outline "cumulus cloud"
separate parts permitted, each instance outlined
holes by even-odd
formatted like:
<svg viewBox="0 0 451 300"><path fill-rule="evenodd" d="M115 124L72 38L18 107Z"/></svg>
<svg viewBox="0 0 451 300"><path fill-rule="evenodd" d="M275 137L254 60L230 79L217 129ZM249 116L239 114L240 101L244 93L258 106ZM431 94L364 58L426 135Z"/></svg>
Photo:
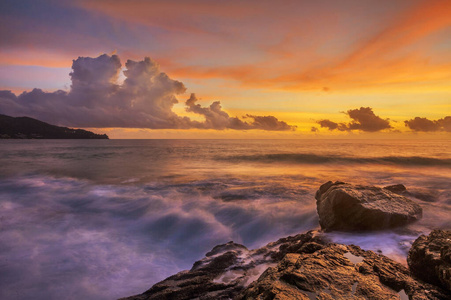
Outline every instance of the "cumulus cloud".
<svg viewBox="0 0 451 300"><path fill-rule="evenodd" d="M231 117L224 111L223 111L219 101L215 101L208 107L203 107L199 104L195 104L198 100L195 94L191 94L190 98L185 102L186 106L186 111L194 113L201 115L205 118L205 122L196 124L196 127L204 128L223 129L251 129L251 127L248 123L244 122L239 119L235 117Z"/></svg>
<svg viewBox="0 0 451 300"><path fill-rule="evenodd" d="M73 61L70 77L72 82L70 91L45 92L40 89L35 89L30 92L24 92L18 96L8 91L0 91L0 113L15 116L28 116L47 122L65 126L98 128L103 127L117 127L163 129L185 129L192 128L215 129L234 129L291 130L296 128L272 116L261 116L247 115L253 122L243 121L236 117L231 117L224 111L218 101L214 102L208 107L203 107L196 103L197 99L194 94L186 101L187 111L199 114L205 118L204 122L195 121L178 115L172 111L174 104L178 103L177 96L185 93L186 88L182 82L172 79L166 74L160 71L159 64L147 57L141 61L128 60L125 64L126 69L123 73L125 77L123 84L118 84L118 77L121 71L122 65L118 56L104 54L96 58L80 57Z"/></svg>
<svg viewBox="0 0 451 300"><path fill-rule="evenodd" d="M405 125L414 131L421 131L425 132L442 131L451 132L451 116L446 116L446 117L436 120L430 120L426 118L420 117L416 117L413 119L408 120L404 121Z"/></svg>
<svg viewBox="0 0 451 300"><path fill-rule="evenodd" d="M278 119L273 116L259 116L247 114L246 117L249 118L253 119L253 122L249 125L256 129L271 130L285 131L286 130L295 130L297 126L292 126L283 121L279 121Z"/></svg>
<svg viewBox="0 0 451 300"><path fill-rule="evenodd" d="M247 114L242 118L251 120L250 122L244 121L236 117L232 117L226 112L222 108L219 101L215 101L208 107L203 107L199 104L195 104L198 100L195 94L191 94L190 98L185 102L186 106L186 111L201 115L205 118L205 122L192 125L201 128L226 129L234 129L239 130L252 129L256 129L278 131L295 130L297 126L292 126L283 121L278 120L275 116L259 116Z"/></svg>
<svg viewBox="0 0 451 300"><path fill-rule="evenodd" d="M325 119L316 122L323 128L328 128L330 130L338 129L339 125L338 123Z"/></svg>
<svg viewBox="0 0 451 300"><path fill-rule="evenodd" d="M369 132L375 132L380 131L386 129L393 129L388 119L384 119L374 114L372 108L368 107L361 107L358 109L352 109L347 111L346 113L353 121L346 123L337 123L327 119L316 121L322 127L327 128L330 130L336 130L344 131L359 130Z"/></svg>
<svg viewBox="0 0 451 300"><path fill-rule="evenodd" d="M391 129L392 127L390 124L388 119L383 119L380 117L375 115L371 107L361 107L360 109L356 109L348 110L347 113L350 118L354 120L347 124L350 130L356 130L354 129L371 132L374 132L386 129Z"/></svg>

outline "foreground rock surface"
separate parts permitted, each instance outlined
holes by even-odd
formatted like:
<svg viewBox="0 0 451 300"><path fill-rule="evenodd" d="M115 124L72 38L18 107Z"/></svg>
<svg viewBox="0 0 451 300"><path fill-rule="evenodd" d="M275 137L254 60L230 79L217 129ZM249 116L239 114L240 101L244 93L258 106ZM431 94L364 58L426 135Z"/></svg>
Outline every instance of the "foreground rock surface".
<svg viewBox="0 0 451 300"><path fill-rule="evenodd" d="M409 252L408 259L408 264L411 272L419 278L425 281L442 287L451 291L451 231L437 230L433 230L428 236L422 235L415 240Z"/></svg>
<svg viewBox="0 0 451 300"><path fill-rule="evenodd" d="M365 230L379 230L402 226L422 218L422 208L415 202L392 191L400 192L401 186L393 186L385 188L370 186L353 185L341 182L334 182L329 181L321 186L314 197L317 199L317 211L319 216L321 228L327 231L338 230L348 230L352 231Z"/></svg>
<svg viewBox="0 0 451 300"><path fill-rule="evenodd" d="M281 239L256 250L249 250L244 246L232 242L214 247L202 260L195 262L191 270L180 272L156 284L142 294L122 299L182 299L232 299L238 295L252 282L256 280L268 267L275 266L288 252L303 251L311 252L322 247L326 242L314 232L307 233Z"/></svg>
<svg viewBox="0 0 451 300"><path fill-rule="evenodd" d="M449 299L450 294L426 283L419 282L410 276L408 269L388 258L370 251L364 251L358 247L335 244L331 244L326 247L311 254L299 253L293 253L287 254L277 267L270 268L255 282L242 292L238 299L352 299L398 299L404 296L410 299Z"/></svg>
<svg viewBox="0 0 451 300"><path fill-rule="evenodd" d="M320 233L313 231L307 233L281 239L264 247L254 250L248 250L244 246L231 242L216 247L201 260L195 263L191 270L178 273L158 283L142 294L122 299L282 299L399 299L400 295L406 295L411 299L450 299L450 293L430 284L419 281L411 277L407 268L381 255L376 254L371 251L365 251L356 246L350 246L328 243Z"/></svg>

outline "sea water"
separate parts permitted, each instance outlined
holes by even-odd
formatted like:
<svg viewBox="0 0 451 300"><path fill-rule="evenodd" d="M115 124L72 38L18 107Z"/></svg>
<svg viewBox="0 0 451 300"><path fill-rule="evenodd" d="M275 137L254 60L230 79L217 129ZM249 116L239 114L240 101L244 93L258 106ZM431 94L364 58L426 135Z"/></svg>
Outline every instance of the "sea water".
<svg viewBox="0 0 451 300"><path fill-rule="evenodd" d="M328 233L332 241L358 245L365 249L382 253L404 264L409 247L416 237L435 228L451 228L451 141L446 140L0 140L0 299L112 299L144 292L153 284L181 270L188 269L215 245L233 240L253 249L282 237L319 228L314 195L319 186L329 180L383 186L401 183L416 197L412 198L423 207L423 219L404 228L370 233Z"/></svg>

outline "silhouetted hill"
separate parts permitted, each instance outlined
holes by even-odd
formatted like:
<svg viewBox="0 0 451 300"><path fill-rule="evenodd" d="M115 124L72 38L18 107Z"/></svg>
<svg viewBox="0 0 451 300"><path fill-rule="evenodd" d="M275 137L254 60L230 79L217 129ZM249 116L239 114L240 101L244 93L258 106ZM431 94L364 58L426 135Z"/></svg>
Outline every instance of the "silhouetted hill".
<svg viewBox="0 0 451 300"><path fill-rule="evenodd" d="M12 117L0 114L0 139L108 139L107 134L96 134L92 132L80 129L74 129L52 125L29 117Z"/></svg>

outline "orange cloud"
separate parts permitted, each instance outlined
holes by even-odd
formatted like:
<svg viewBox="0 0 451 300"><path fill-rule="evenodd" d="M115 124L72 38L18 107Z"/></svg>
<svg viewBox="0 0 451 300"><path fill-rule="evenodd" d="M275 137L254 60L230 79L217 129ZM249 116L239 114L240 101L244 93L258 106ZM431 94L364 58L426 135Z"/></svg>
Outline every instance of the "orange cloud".
<svg viewBox="0 0 451 300"><path fill-rule="evenodd" d="M296 29L288 33L278 44L267 46L267 51L272 57L260 64L235 65L231 66L223 65L215 67L193 65L172 68L170 72L182 77L203 78L221 78L235 80L249 87L295 90L333 90L337 89L344 90L359 88L367 88L393 85L398 86L422 82L426 88L431 85L443 85L444 81L451 78L451 56L442 57L440 63L432 63L429 48L433 46L424 43L424 38L447 28L451 25L451 1L437 0L435 1L424 1L407 11L403 12L390 24L372 37L349 48L348 54L341 57L336 55L330 60L315 53L320 45L320 41L314 42L306 49L297 50L295 46L291 45L296 35ZM304 57L310 58L310 63L305 64Z"/></svg>
<svg viewBox="0 0 451 300"><path fill-rule="evenodd" d="M451 25L451 2L446 0L430 0L420 2L417 6L398 17L400 18L381 32L364 43L343 61L337 66L344 68L349 65L368 60L375 57L391 55L401 48L409 45L428 35Z"/></svg>

